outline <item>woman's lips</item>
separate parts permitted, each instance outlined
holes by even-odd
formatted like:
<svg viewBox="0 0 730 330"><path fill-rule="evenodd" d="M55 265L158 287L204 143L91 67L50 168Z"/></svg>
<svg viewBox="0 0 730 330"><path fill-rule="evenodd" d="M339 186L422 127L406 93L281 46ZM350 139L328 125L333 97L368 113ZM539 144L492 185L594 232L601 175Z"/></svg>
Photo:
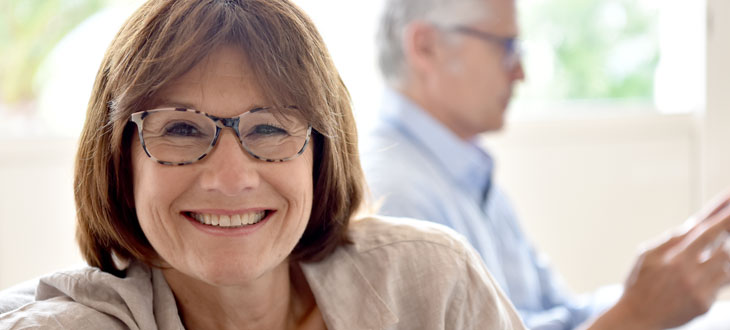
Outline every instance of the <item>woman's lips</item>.
<svg viewBox="0 0 730 330"><path fill-rule="evenodd" d="M275 212L272 210L257 210L237 213L225 212L193 211L184 211L180 213L187 218L200 224L214 228L228 229L241 228L255 225L267 218L271 214Z"/></svg>
<svg viewBox="0 0 730 330"><path fill-rule="evenodd" d="M255 224L262 220L266 215L265 209L260 211L235 214L219 214L203 213L189 212L189 216L202 224L226 228L227 227L237 227L251 225Z"/></svg>

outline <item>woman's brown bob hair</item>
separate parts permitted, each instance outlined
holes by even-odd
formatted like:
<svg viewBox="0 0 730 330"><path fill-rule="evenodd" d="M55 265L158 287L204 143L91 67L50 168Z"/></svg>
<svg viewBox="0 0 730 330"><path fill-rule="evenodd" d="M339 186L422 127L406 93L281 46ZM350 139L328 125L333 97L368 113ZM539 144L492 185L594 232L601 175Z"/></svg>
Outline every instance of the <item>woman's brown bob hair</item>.
<svg viewBox="0 0 730 330"><path fill-rule="evenodd" d="M130 114L143 110L153 102L156 92L174 79L184 74L219 46L228 45L239 47L247 56L250 67L268 98L281 104L296 105L314 128L313 206L307 229L290 257L290 261L314 261L325 257L339 245L347 241L347 226L363 199L363 176L358 157L357 136L349 95L314 25L300 9L286 0L150 0L133 14L118 33L104 57L91 96L76 161L75 194L78 220L77 239L84 257L88 263L105 271L120 274L113 255L123 260L137 259L149 264L155 264L158 256L143 234L135 212L131 172L130 149L134 128L128 121Z"/></svg>

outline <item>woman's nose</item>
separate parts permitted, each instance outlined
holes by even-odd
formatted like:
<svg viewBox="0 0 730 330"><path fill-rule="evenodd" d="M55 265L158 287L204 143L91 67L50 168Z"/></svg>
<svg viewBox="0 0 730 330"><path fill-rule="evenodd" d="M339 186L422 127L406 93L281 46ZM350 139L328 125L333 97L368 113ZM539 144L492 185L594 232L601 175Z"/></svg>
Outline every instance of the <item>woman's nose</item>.
<svg viewBox="0 0 730 330"><path fill-rule="evenodd" d="M199 164L205 167L200 179L202 188L208 191L216 191L228 196L235 196L247 190L255 189L260 183L260 177L258 171L263 163L252 157L241 145L239 140L235 134L229 130L224 129L219 137L215 147L211 151Z"/></svg>

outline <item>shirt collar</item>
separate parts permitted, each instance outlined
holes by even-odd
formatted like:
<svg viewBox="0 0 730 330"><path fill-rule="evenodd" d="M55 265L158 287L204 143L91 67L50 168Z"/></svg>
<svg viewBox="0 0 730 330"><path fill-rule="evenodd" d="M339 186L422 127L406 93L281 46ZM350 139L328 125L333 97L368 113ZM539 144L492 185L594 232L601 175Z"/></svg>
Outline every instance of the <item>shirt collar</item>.
<svg viewBox="0 0 730 330"><path fill-rule="evenodd" d="M380 114L380 119L394 126L430 155L447 174L474 196L482 196L489 185L493 168L493 161L490 155L477 145L477 138L467 142L462 140L442 124L435 119L419 106L401 94L391 89L386 89Z"/></svg>

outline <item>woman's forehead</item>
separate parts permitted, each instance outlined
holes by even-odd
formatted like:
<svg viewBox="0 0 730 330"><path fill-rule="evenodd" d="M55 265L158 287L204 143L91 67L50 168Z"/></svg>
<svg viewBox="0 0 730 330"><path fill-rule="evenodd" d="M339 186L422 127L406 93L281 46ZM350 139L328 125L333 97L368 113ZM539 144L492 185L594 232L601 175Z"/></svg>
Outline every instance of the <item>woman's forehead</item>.
<svg viewBox="0 0 730 330"><path fill-rule="evenodd" d="M190 70L179 77L171 81L171 85L178 84L194 84L207 79L212 79L239 80L243 82L254 82L257 80L246 54L243 50L229 46L221 46L213 50L193 66Z"/></svg>
<svg viewBox="0 0 730 330"><path fill-rule="evenodd" d="M221 111L229 115L235 115L253 107L272 105L246 58L244 51L231 47L221 47L214 50L187 72L177 78L173 79L154 95L155 106L183 106L207 112Z"/></svg>

